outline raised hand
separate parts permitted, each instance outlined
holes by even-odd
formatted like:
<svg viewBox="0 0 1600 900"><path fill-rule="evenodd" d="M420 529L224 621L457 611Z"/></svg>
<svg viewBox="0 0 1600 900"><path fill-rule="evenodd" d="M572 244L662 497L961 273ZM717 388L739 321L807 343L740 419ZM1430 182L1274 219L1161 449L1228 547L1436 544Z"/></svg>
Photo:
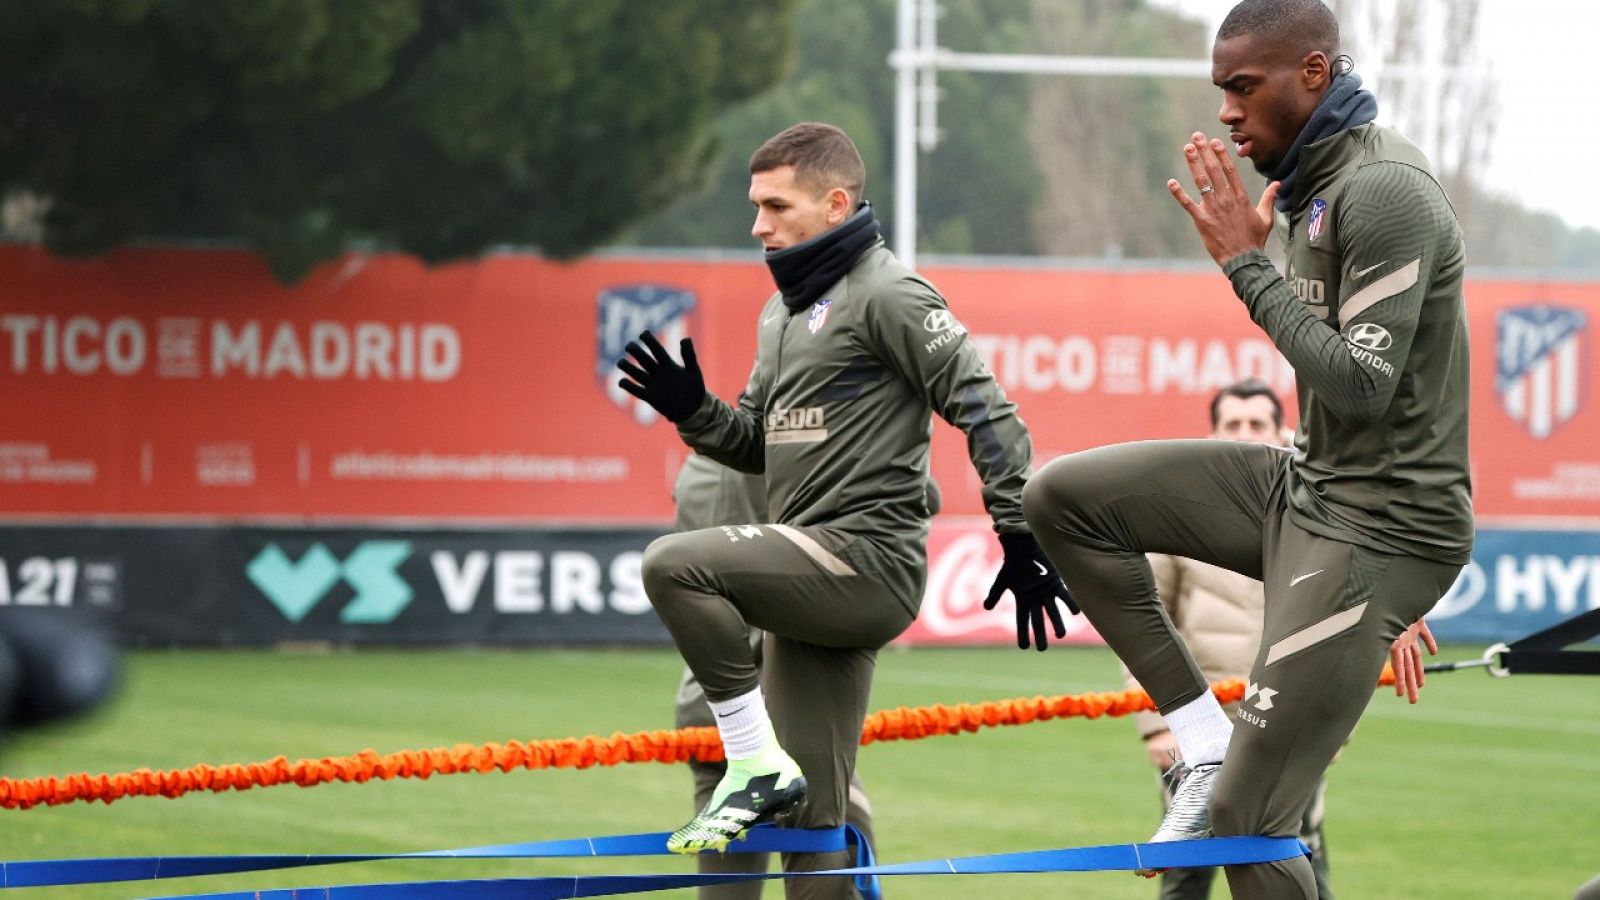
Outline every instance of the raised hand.
<svg viewBox="0 0 1600 900"><path fill-rule="evenodd" d="M1168 190L1190 216L1209 254L1219 265L1244 252L1264 248L1273 223L1273 205L1279 189L1279 182L1270 182L1257 203L1252 206L1237 169L1223 142L1215 139L1208 141L1202 133L1196 132L1183 149L1199 196L1198 200L1192 198L1175 178L1167 182Z"/></svg>
<svg viewBox="0 0 1600 900"><path fill-rule="evenodd" d="M629 342L625 348L632 359L622 358L616 365L629 377L619 380L619 387L648 404L668 420L677 423L689 418L699 407L706 393L703 377L690 339L685 338L679 343L683 365L676 363L652 334L647 330L639 335L639 342Z"/></svg>

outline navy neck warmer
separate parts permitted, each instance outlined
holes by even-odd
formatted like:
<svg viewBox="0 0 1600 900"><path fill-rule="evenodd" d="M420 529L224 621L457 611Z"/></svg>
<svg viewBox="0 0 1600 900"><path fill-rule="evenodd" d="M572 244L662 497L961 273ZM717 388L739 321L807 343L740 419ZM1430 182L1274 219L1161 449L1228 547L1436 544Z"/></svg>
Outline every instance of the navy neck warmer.
<svg viewBox="0 0 1600 900"><path fill-rule="evenodd" d="M1279 211L1288 212L1293 201L1298 157L1305 147L1344 131L1373 121L1377 114L1377 101L1371 93L1361 89L1362 79L1352 71L1335 76L1330 86L1292 146L1275 168L1266 174L1270 181L1280 181L1280 188L1275 205Z"/></svg>
<svg viewBox="0 0 1600 900"><path fill-rule="evenodd" d="M811 305L851 269L864 251L880 238L880 230L871 204L863 202L855 213L838 226L807 241L779 250L766 253L765 259L786 306L792 311L799 311Z"/></svg>

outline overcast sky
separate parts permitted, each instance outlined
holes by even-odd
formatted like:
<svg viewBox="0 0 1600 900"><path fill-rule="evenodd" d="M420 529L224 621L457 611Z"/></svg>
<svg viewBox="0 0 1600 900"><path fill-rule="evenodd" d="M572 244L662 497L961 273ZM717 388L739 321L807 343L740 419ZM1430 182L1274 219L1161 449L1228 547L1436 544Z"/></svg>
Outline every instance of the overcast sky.
<svg viewBox="0 0 1600 900"><path fill-rule="evenodd" d="M1499 108L1491 157L1483 180L1492 188L1514 194L1528 207L1555 212L1572 225L1600 228L1600 181L1593 173L1600 136L1600 113L1596 109L1593 72L1600 41L1600 4L1588 0L1483 0L1481 42L1499 87ZM1234 0L1156 0L1163 5L1209 20L1213 31Z"/></svg>

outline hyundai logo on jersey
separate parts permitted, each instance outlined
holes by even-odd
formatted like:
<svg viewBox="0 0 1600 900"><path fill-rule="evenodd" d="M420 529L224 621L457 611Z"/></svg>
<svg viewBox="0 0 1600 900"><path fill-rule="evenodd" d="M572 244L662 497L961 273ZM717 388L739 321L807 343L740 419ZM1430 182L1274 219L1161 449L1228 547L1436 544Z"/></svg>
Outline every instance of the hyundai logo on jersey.
<svg viewBox="0 0 1600 900"><path fill-rule="evenodd" d="M1382 351L1390 348L1393 343L1392 335L1381 326L1374 323L1361 323L1351 328L1347 335L1350 342L1355 345L1373 351Z"/></svg>

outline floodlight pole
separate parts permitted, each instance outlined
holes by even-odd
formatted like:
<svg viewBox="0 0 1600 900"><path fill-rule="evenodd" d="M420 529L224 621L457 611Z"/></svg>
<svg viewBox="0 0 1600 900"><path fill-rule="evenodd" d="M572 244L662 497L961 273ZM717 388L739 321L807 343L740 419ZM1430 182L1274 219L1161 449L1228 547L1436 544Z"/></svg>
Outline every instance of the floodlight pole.
<svg viewBox="0 0 1600 900"><path fill-rule="evenodd" d="M893 252L907 267L916 268L917 197L917 151L915 139L917 116L915 89L918 71L914 62L918 6L922 0L898 0L897 15L897 49L890 55L890 64L896 72L895 185L895 203Z"/></svg>

